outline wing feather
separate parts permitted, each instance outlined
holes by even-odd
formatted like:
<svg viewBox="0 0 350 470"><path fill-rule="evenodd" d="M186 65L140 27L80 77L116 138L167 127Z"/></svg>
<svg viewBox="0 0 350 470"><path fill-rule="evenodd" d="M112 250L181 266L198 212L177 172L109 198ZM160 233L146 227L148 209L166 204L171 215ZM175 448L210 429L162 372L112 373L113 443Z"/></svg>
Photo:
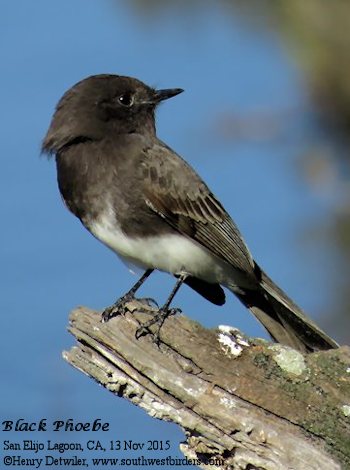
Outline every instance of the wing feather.
<svg viewBox="0 0 350 470"><path fill-rule="evenodd" d="M237 269L253 275L254 269L254 263L251 255L237 227L220 203L193 169L179 156L166 146L156 145L145 151L145 158L143 162L144 195L148 206L179 232L195 240L219 258L227 262Z"/></svg>

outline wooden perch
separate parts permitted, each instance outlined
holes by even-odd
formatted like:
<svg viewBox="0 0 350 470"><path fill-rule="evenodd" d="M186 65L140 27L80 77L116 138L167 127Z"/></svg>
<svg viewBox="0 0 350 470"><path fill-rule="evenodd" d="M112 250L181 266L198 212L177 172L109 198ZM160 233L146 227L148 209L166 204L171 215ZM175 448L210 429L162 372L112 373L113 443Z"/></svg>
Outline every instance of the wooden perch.
<svg viewBox="0 0 350 470"><path fill-rule="evenodd" d="M63 356L69 363L93 378L117 396L126 398L147 411L151 416L179 424L185 430L186 442L180 445L181 450L189 459L199 459L201 468L232 469L261 469L326 470L350 468L350 347L305 355L288 348L261 340L247 339L233 327L222 327L215 331L205 329L197 323L181 315L168 318L160 331L161 342L159 346L153 343L150 335L135 339L136 328L149 318L149 314L137 312L141 304L135 301L128 304L129 313L116 317L106 324L100 323L100 313L84 308L75 309L70 316L70 331L79 343ZM208 459L219 459L221 465L208 466Z"/></svg>

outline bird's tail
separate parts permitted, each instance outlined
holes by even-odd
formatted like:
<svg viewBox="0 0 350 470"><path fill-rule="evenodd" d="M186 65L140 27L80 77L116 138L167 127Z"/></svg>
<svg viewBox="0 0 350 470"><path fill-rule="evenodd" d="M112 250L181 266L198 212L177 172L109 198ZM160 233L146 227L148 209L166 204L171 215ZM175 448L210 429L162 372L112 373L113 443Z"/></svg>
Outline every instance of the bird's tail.
<svg viewBox="0 0 350 470"><path fill-rule="evenodd" d="M244 304L256 317L263 325L273 339L277 342L284 344L302 352L311 352L336 348L340 346L335 341L324 333L268 276L256 265L260 280L260 288L254 291L245 291L243 294L234 292Z"/></svg>

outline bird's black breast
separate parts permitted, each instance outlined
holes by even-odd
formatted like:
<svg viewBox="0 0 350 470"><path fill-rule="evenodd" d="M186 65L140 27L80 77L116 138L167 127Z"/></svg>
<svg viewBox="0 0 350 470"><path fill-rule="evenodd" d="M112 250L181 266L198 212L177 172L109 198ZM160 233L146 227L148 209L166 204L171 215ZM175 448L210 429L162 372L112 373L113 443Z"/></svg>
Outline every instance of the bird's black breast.
<svg viewBox="0 0 350 470"><path fill-rule="evenodd" d="M159 235L163 233L174 233L173 229L147 205L144 195L144 174L142 170L142 163L145 157L143 149L147 146L147 142L134 136L128 136L124 139L107 139L99 141L88 141L75 144L63 149L56 155L58 185L63 199L69 210L81 220L87 227L103 213L113 213L118 224L125 234L134 237Z"/></svg>
<svg viewBox="0 0 350 470"><path fill-rule="evenodd" d="M98 160L98 154L94 155L97 148L95 142L85 142L72 145L63 149L56 155L57 177L59 189L63 199L66 205L71 212L83 221L97 217L101 210L103 210L105 197L105 189L108 183L105 172L102 165L98 164L94 166L93 161Z"/></svg>

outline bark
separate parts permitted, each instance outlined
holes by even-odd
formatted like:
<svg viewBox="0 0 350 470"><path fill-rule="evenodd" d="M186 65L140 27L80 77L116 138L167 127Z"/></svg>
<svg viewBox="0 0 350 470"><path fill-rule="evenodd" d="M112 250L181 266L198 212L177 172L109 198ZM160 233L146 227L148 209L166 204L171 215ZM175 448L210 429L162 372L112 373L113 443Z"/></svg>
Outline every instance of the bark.
<svg viewBox="0 0 350 470"><path fill-rule="evenodd" d="M237 330L231 327L220 327L216 330L207 330L197 323L181 315L168 318L161 329L159 346L153 342L151 335L135 339L135 332L140 323L149 319L149 314L138 312L140 304L136 301L128 304L128 312L113 319L107 324L100 323L100 313L81 307L71 313L69 330L77 338L77 345L64 354L64 358L75 367L93 378L117 396L122 397L141 407L153 417L177 423L185 431L186 441L180 445L181 451L189 458L200 459L202 468L231 469L261 469L326 470L350 468L350 348L345 346L338 349L304 356L292 349L258 339L246 338ZM210 467L207 459L219 459L220 465Z"/></svg>

